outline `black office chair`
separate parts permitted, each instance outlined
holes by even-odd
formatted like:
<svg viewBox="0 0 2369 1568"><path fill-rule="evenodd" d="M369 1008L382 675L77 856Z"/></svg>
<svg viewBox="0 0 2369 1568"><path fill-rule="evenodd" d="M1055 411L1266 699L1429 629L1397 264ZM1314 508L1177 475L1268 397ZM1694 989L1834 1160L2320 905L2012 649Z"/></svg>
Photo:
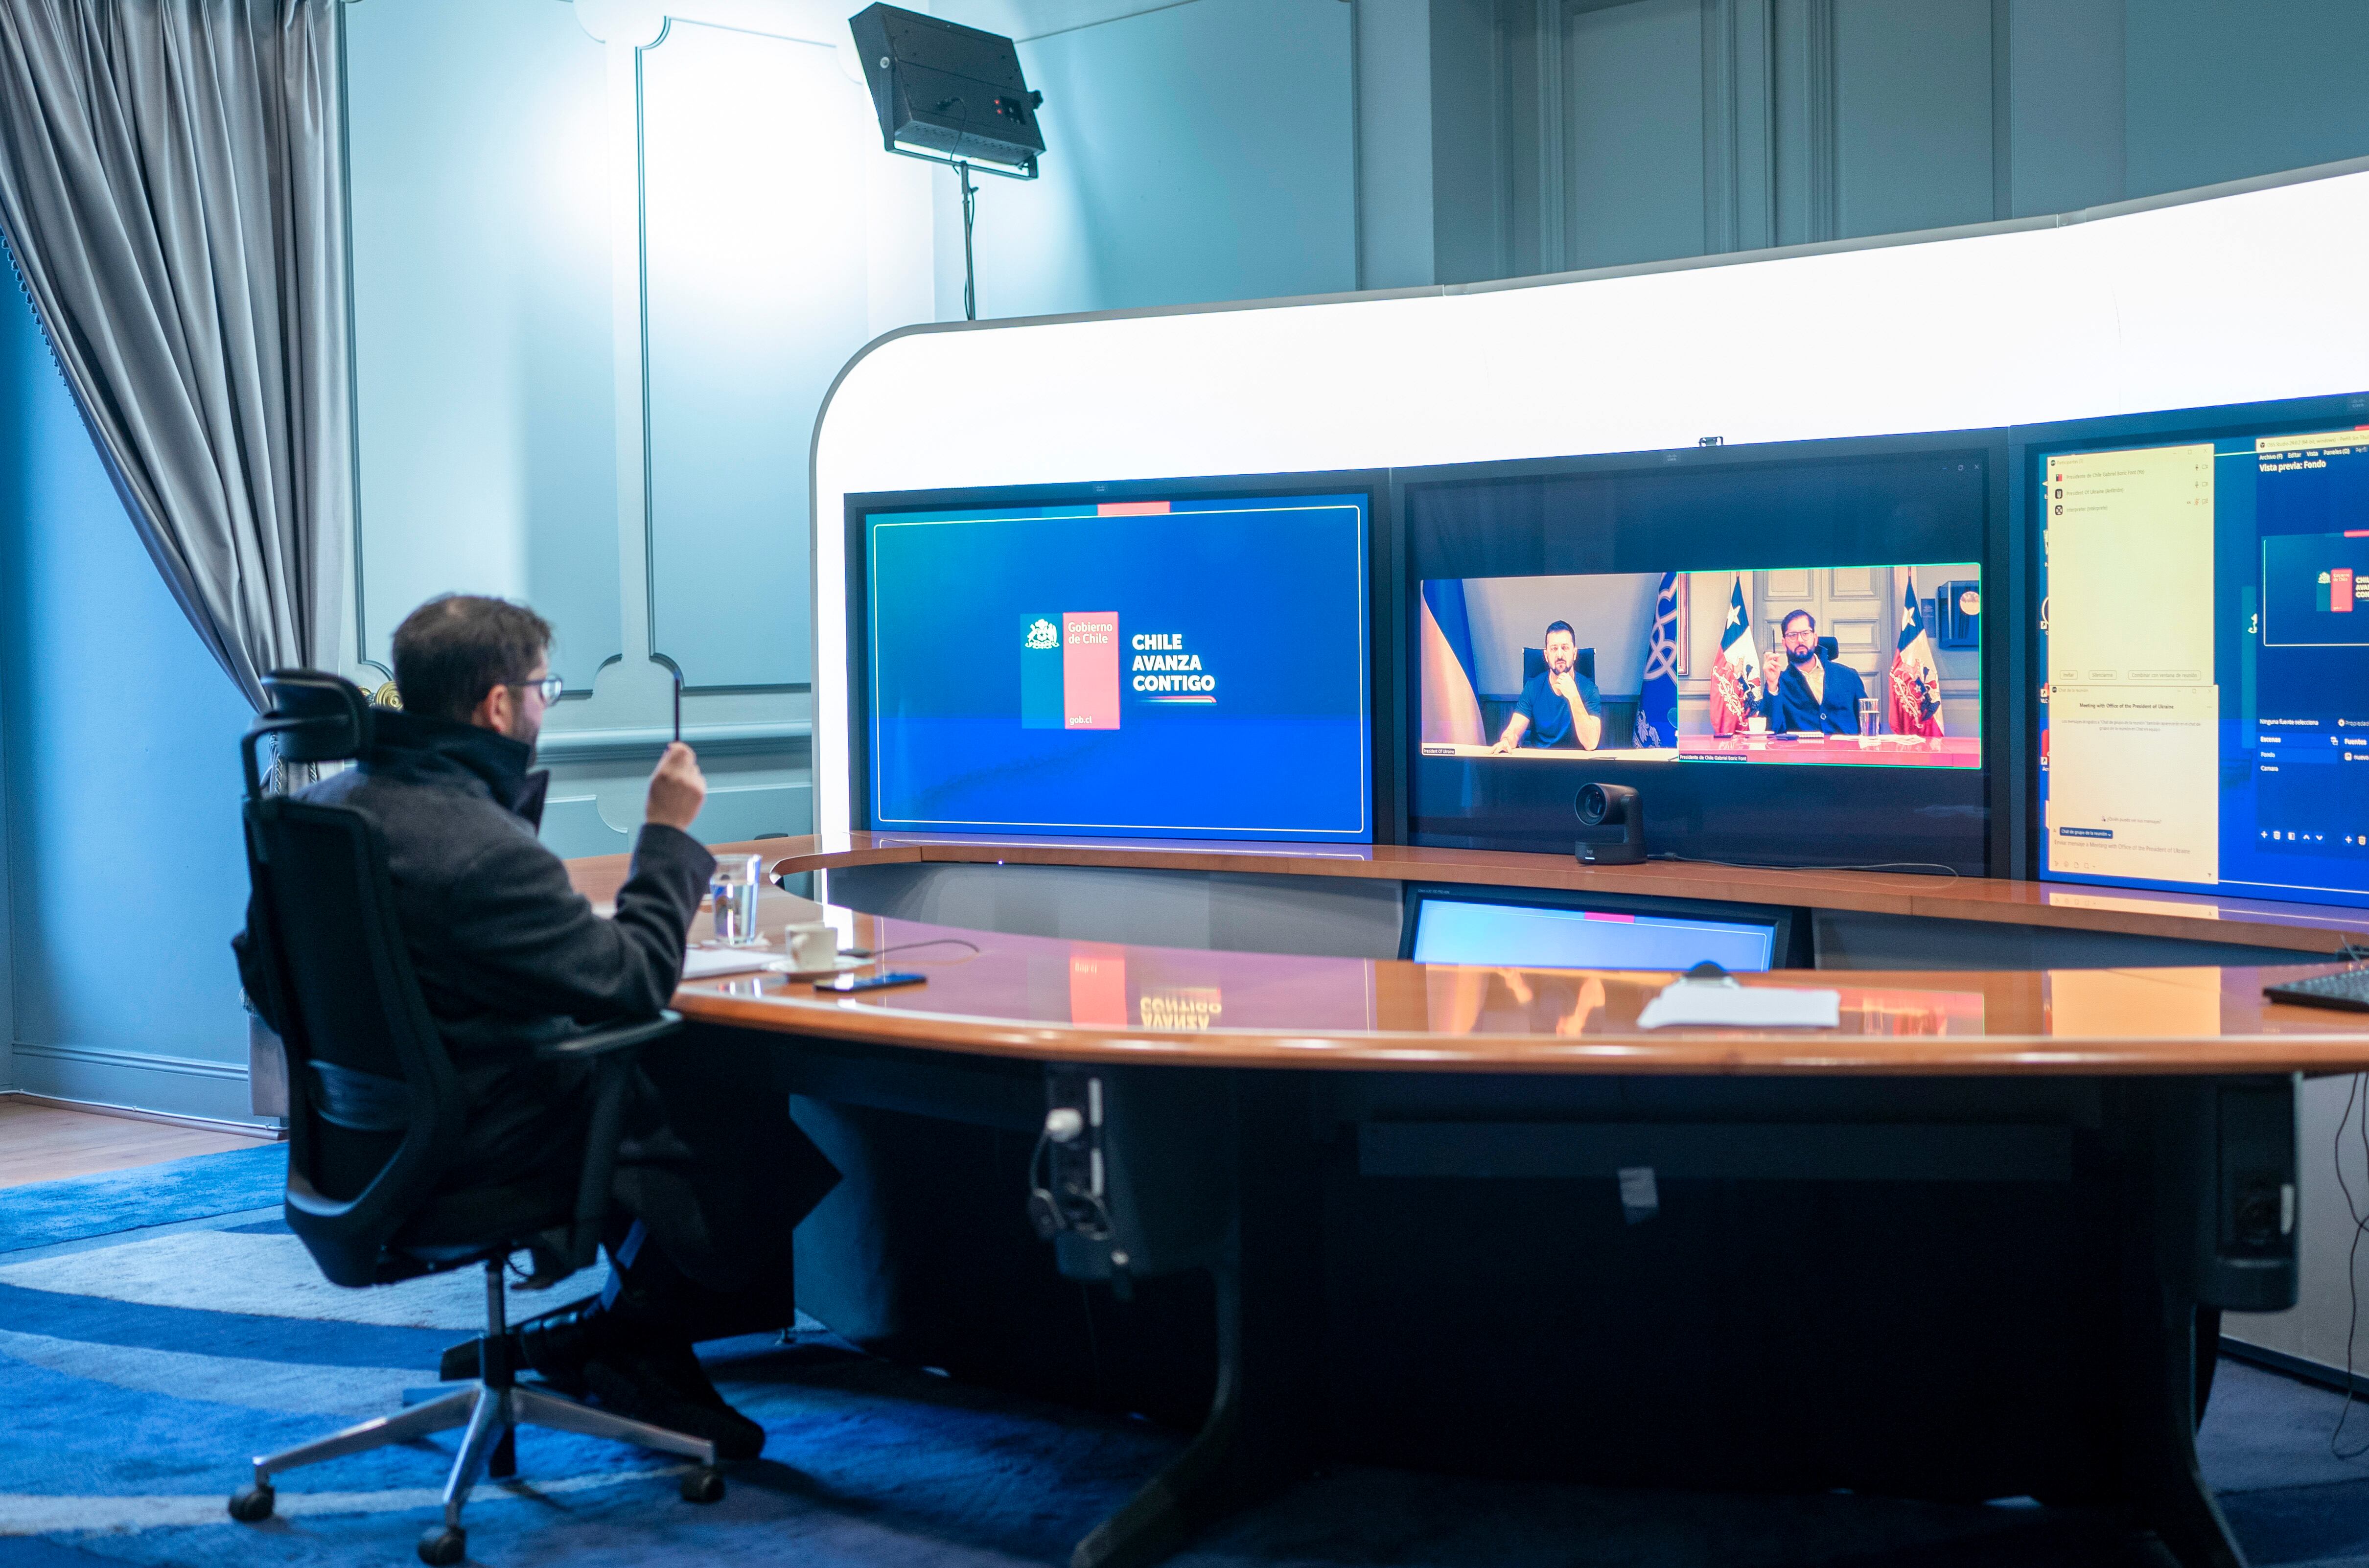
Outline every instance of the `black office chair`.
<svg viewBox="0 0 2369 1568"><path fill-rule="evenodd" d="M516 1251L532 1254L534 1286L549 1286L595 1259L637 1047L681 1028L679 1014L592 1031L538 1049L539 1059L592 1062L592 1092L580 1169L571 1192L563 1186L450 1188L444 1181L462 1137L464 1110L454 1070L423 999L400 932L383 842L360 812L264 793L257 748L272 737L283 761L315 762L356 757L370 746L372 714L361 691L334 675L275 670L263 683L273 705L242 740L246 851L254 899L250 933L287 1054L289 1156L285 1219L328 1279L347 1288L380 1285L477 1264L486 1271L486 1333L479 1344L479 1377L422 1404L254 1462L254 1482L230 1499L232 1516L252 1524L272 1515L278 1472L466 1425L443 1495L443 1522L422 1534L418 1555L429 1565L458 1563L466 1549L459 1516L480 1472L512 1473L515 1426L528 1425L635 1443L697 1461L681 1483L685 1500L712 1503L724 1492L712 1442L592 1408L540 1387L515 1383L505 1332L504 1267Z"/></svg>

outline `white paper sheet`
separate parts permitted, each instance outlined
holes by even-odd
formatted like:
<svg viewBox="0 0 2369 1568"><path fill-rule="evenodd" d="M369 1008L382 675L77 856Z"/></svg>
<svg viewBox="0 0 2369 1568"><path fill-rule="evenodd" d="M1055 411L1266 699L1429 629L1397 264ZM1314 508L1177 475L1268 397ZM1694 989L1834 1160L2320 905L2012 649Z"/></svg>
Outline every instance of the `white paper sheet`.
<svg viewBox="0 0 2369 1568"><path fill-rule="evenodd" d="M1646 1030L1677 1026L1722 1026L1835 1028L1839 1022L1839 993L1832 990L1805 990L1768 986L1741 986L1729 982L1691 982L1680 979L1665 988L1640 1012L1639 1026Z"/></svg>
<svg viewBox="0 0 2369 1568"><path fill-rule="evenodd" d="M687 949L681 979L688 980L760 969L779 956L779 950L768 945L754 945L746 948L694 947Z"/></svg>

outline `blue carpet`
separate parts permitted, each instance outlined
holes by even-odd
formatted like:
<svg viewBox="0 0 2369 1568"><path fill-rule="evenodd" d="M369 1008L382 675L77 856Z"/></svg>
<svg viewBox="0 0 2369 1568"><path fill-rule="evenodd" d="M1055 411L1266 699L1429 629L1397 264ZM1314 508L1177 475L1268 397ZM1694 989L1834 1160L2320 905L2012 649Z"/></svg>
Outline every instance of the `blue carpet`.
<svg viewBox="0 0 2369 1568"><path fill-rule="evenodd" d="M48 1185L37 1219L0 1204L18 1241L0 1265L0 1568L104 1568L108 1565L408 1563L450 1458L451 1436L288 1474L279 1517L258 1528L231 1524L221 1507L254 1453L307 1440L396 1402L405 1385L424 1384L451 1328L392 1325L384 1305L433 1282L305 1298L309 1265L276 1221L205 1220L266 1206L243 1174L188 1172L209 1162L263 1164L246 1152L185 1162L169 1186L153 1171ZM1175 1433L999 1395L856 1355L822 1334L785 1344L762 1336L703 1349L719 1387L769 1431L764 1459L731 1469L728 1497L705 1509L678 1500L670 1460L624 1448L534 1430L521 1436L519 1482L481 1487L467 1514L471 1561L521 1565L598 1560L667 1567L796 1561L804 1568L1047 1568L1182 1447ZM1341 1467L1229 1520L1174 1560L1191 1568L2166 1568L2160 1551L2103 1516L2025 1506L1966 1506L1841 1494L1741 1497L1460 1479ZM2327 1453L2336 1396L2249 1367L2225 1362L2201 1445L2208 1474L2258 1565L2369 1568L2369 1465ZM109 1221L123 1231L97 1247L40 1254L22 1236L89 1241Z"/></svg>
<svg viewBox="0 0 2369 1568"><path fill-rule="evenodd" d="M286 1177L286 1145L260 1142L256 1148L193 1157L88 1177L0 1188L0 1253L179 1221L280 1205Z"/></svg>

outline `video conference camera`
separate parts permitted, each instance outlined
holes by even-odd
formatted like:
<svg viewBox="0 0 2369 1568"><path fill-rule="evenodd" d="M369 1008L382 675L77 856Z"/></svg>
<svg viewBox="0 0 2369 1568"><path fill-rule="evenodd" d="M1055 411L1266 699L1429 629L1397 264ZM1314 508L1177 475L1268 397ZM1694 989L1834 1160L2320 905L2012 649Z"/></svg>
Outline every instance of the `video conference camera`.
<svg viewBox="0 0 2369 1568"><path fill-rule="evenodd" d="M1637 864L1645 859L1642 803L1637 790L1628 786L1590 783L1579 789L1574 808L1582 825L1575 846L1576 859L1587 864Z"/></svg>

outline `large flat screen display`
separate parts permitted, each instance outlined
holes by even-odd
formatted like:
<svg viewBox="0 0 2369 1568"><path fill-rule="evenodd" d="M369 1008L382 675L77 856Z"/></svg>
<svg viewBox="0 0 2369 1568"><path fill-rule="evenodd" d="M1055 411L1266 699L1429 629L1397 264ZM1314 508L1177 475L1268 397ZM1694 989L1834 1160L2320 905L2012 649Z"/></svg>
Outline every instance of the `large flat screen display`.
<svg viewBox="0 0 2369 1568"><path fill-rule="evenodd" d="M1980 567L1976 562L1429 580L1421 584L1421 754L1524 764L1618 760L1757 764L1980 769Z"/></svg>
<svg viewBox="0 0 2369 1568"><path fill-rule="evenodd" d="M1371 841L1372 825L1368 506L1363 494L1215 498L867 513L863 519L862 721L866 743L868 827L875 830Z"/></svg>
<svg viewBox="0 0 2369 1568"><path fill-rule="evenodd" d="M2045 682L2040 759L2043 876L2369 905L2369 430L2322 425L2172 441L2101 442L2042 452L2035 464L2044 554L2041 634Z"/></svg>
<svg viewBox="0 0 2369 1568"><path fill-rule="evenodd" d="M1921 436L1766 449L1631 454L1416 475L1402 481L1411 580L1405 589L1409 836L1417 844L1571 853L1579 786L1613 782L1637 789L1651 855L1791 866L1881 866L1981 875L1989 868L1997 639L1985 637L1986 569L2006 531L2006 500L1988 482L2006 448L1997 434Z"/></svg>

